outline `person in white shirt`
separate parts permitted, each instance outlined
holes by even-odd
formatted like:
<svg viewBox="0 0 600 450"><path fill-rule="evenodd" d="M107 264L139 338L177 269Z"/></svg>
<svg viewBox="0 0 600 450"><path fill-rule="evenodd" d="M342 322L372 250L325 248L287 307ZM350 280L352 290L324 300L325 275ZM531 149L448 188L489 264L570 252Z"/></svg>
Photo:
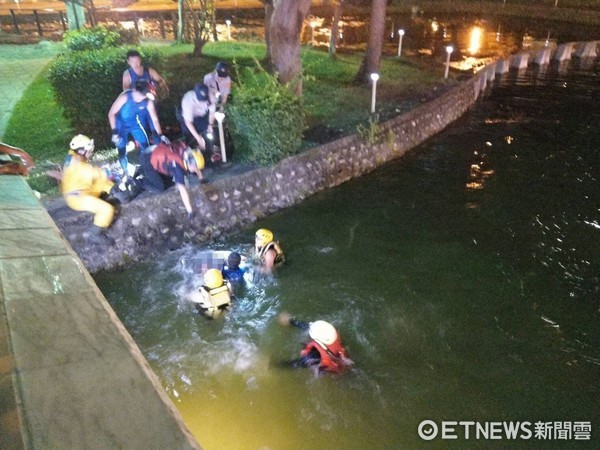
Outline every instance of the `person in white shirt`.
<svg viewBox="0 0 600 450"><path fill-rule="evenodd" d="M182 130L187 139L193 138L197 143L200 150L205 151L209 154L212 154L212 137L215 118L216 104L214 97L210 94L208 86L203 83L197 83L192 90L184 94L181 104L181 120Z"/></svg>
<svg viewBox="0 0 600 450"><path fill-rule="evenodd" d="M231 93L231 79L229 75L229 67L227 63L223 62L219 62L216 66L215 70L205 75L203 80L204 84L208 86L210 92L215 98L220 109L224 108Z"/></svg>

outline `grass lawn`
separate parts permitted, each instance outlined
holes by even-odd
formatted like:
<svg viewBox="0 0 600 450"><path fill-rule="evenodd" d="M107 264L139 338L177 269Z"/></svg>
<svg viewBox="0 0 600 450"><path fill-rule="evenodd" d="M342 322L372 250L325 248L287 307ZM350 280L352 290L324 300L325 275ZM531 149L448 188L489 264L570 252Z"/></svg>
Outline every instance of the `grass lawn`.
<svg viewBox="0 0 600 450"><path fill-rule="evenodd" d="M313 145L310 129L323 129L334 130L332 137L355 132L358 126L367 124L370 116L371 86L354 83L354 77L362 60L362 54L339 53L335 59L330 59L327 53L308 48L302 48L302 60L305 77L303 95L308 128L305 147ZM43 192L57 184L51 180L44 180L44 160L61 164L71 138L76 132L64 118L61 107L54 100L52 89L43 72L27 89L15 108L5 134L5 141L22 148L29 152L39 164L41 175L29 177L33 187ZM166 79L170 88L170 94L157 105L162 126L175 125L174 108L178 106L183 95L221 60L233 62L240 67L251 65L265 56L265 45L256 43L220 42L206 44L201 58L191 58L192 45L177 44L158 47L164 58L157 68ZM381 77L377 87L378 111L383 120L413 107L436 88L453 81L442 80L439 67L418 66L405 59L390 58L381 60Z"/></svg>

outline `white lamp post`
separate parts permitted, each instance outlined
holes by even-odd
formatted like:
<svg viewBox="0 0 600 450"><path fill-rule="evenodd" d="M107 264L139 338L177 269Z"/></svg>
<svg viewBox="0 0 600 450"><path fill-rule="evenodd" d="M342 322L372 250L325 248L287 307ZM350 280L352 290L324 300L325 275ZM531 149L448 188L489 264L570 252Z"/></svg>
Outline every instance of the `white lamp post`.
<svg viewBox="0 0 600 450"><path fill-rule="evenodd" d="M230 30L231 20L227 19L226 21L227 31L228 41L232 40L231 39L231 34Z"/></svg>
<svg viewBox="0 0 600 450"><path fill-rule="evenodd" d="M379 78L379 74L375 73L371 73L370 77L373 83L372 84L372 90L371 109L371 113L375 113L376 107L376 90L377 82Z"/></svg>
<svg viewBox="0 0 600 450"><path fill-rule="evenodd" d="M399 39L398 48L398 57L402 56L401 55L402 49L402 42L405 32L403 29L399 29L398 32Z"/></svg>
<svg viewBox="0 0 600 450"><path fill-rule="evenodd" d="M444 77L445 79L448 78L449 71L450 59L451 54L453 51L453 47L451 46L447 46L446 48L447 56L445 69L445 73Z"/></svg>
<svg viewBox="0 0 600 450"><path fill-rule="evenodd" d="M315 46L315 36L314 31L315 33L315 28L317 24L315 21L311 21L310 23L311 31L311 45L314 46Z"/></svg>
<svg viewBox="0 0 600 450"><path fill-rule="evenodd" d="M225 163L227 162L226 155L225 139L224 136L223 122L225 115L223 112L217 111L214 116L218 123L219 133L219 139L221 151L221 157L223 162Z"/></svg>

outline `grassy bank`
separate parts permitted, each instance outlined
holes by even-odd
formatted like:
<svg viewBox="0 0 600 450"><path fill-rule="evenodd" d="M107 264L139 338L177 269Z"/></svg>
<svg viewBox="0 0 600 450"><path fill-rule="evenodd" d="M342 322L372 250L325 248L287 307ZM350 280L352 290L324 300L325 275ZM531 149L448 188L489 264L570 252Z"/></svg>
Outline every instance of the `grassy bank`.
<svg viewBox="0 0 600 450"><path fill-rule="evenodd" d="M338 54L337 58L332 59L324 52L308 48L302 51L304 74L304 102L307 113L307 133L305 147L345 134L353 133L359 125L367 124L370 114L371 86L355 84L354 78L362 59L362 54ZM28 88L14 110L5 135L5 141L27 150L41 166L42 175L35 176L30 180L35 189L45 191L57 185L54 181L45 179L42 172L48 167L42 162L62 163L70 139L76 132L64 118L61 107L54 101L53 90L43 72ZM166 77L170 87L170 95L159 103L158 108L162 126L177 125L173 112L184 93L200 80L204 74L212 70L219 60L236 61L238 67L253 65L265 55L264 44L223 42L206 44L202 58L191 58L192 45L173 45L159 47L164 58L157 69ZM382 60L380 81L378 85L378 111L383 119L410 108L438 87L446 84L441 78L441 69L437 67L419 67L404 59L391 58Z"/></svg>

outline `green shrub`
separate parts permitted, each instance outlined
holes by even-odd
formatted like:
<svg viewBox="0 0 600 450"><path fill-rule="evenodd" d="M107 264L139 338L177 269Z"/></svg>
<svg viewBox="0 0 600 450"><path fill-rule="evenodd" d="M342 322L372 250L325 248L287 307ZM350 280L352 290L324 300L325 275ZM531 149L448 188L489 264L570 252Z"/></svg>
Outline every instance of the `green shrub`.
<svg viewBox="0 0 600 450"><path fill-rule="evenodd" d="M238 74L238 81L235 89L233 101L228 104L227 111L233 143L236 150L236 157L243 161L268 165L277 162L283 158L296 153L300 150L304 126L304 111L301 99L295 96L287 87L280 84L275 76L269 74L256 62L256 68L244 68L242 72Z"/></svg>
<svg viewBox="0 0 600 450"><path fill-rule="evenodd" d="M110 130L108 122L108 112L112 104L121 91L123 71L127 68L126 59L127 48L108 48L92 51L86 51L67 53L56 59L50 68L48 75L50 82L54 89L57 100L64 109L65 115L71 122L76 132L86 134L95 139L98 146L108 145ZM139 49L146 66L153 66L158 60L158 49Z"/></svg>
<svg viewBox="0 0 600 450"><path fill-rule="evenodd" d="M101 26L97 26L92 28L86 28L79 30L75 30L65 33L63 41L67 49L71 51L82 51L97 50L108 47L115 47L119 45L121 37L118 32L109 30L105 27Z"/></svg>
<svg viewBox="0 0 600 450"><path fill-rule="evenodd" d="M135 46L139 45L140 41L140 35L136 29L126 29L119 25L107 25L106 28L108 31L118 33L119 39L117 45L122 46L126 45Z"/></svg>

